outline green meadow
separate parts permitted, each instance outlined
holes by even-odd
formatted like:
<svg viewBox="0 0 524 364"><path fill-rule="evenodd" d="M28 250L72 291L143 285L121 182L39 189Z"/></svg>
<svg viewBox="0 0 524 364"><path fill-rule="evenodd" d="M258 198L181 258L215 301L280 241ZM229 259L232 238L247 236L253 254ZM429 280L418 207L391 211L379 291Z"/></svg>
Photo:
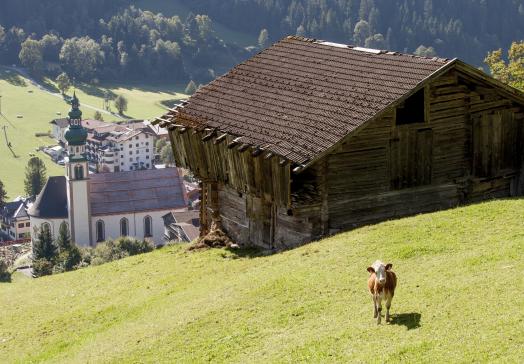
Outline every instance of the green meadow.
<svg viewBox="0 0 524 364"><path fill-rule="evenodd" d="M31 154L41 157L45 162L49 176L63 174L63 167L56 164L44 153L35 151L42 146L48 146L56 144L54 140L45 136L36 137L37 133L48 133L51 129L50 121L56 118L65 117L70 107L60 96L53 95L32 84L31 81L12 70L7 68L0 67L0 89L2 113L0 117L0 179L6 187L10 199L24 193L23 183L25 174L25 167ZM95 86L81 83L76 86L76 93L80 100L84 119L93 118L95 110L81 104L85 104L98 108L103 109L104 92L107 90L111 96L124 95L128 100L128 109L124 114L129 118L146 119L158 116L165 112L166 108L187 96L180 92L185 86L148 85L132 84L121 85L115 84L103 84ZM103 113L104 121L116 121L125 119L116 115ZM54 83L48 79L40 80L48 89L58 92ZM3 126L11 145L10 149L6 143ZM114 107L111 103L111 107L114 112Z"/></svg>
<svg viewBox="0 0 524 364"><path fill-rule="evenodd" d="M184 363L192 362L263 363L330 362L354 363L522 363L524 340L524 308L521 299L524 288L524 228L524 199L510 199L483 203L441 212L421 215L361 228L278 254L266 256L253 251L214 250L189 252L185 246L169 246L151 253L73 272L32 280L15 275L12 283L0 283L0 363ZM392 308L392 323L378 325L372 317L372 303L366 287L367 267L376 259L391 262L399 280Z"/></svg>

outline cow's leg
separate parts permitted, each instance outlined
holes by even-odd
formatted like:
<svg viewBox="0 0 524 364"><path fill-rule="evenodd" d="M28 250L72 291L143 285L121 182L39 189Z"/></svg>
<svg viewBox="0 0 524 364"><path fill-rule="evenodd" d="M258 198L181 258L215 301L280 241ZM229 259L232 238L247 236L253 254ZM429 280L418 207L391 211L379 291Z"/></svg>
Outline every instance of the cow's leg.
<svg viewBox="0 0 524 364"><path fill-rule="evenodd" d="M375 295L372 296L373 301L374 313L373 318L377 318L378 313L376 299Z"/></svg>
<svg viewBox="0 0 524 364"><path fill-rule="evenodd" d="M382 301L382 295L378 294L376 297L377 316L377 324L380 324L381 322Z"/></svg>
<svg viewBox="0 0 524 364"><path fill-rule="evenodd" d="M393 295L389 294L386 299L386 317L385 315L386 322L389 322L390 320L390 310L392 299L393 299Z"/></svg>

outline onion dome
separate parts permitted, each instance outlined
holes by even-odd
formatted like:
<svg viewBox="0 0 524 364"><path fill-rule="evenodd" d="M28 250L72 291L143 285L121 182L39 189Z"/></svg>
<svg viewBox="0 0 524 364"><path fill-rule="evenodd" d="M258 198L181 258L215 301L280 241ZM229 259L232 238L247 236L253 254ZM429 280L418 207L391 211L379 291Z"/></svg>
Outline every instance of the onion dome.
<svg viewBox="0 0 524 364"><path fill-rule="evenodd" d="M81 121L82 117L82 113L78 106L80 106L79 101L75 93L71 102L71 109L68 115L69 126L65 132L64 137L68 144L69 145L83 145L86 143L87 135L87 130L82 126Z"/></svg>

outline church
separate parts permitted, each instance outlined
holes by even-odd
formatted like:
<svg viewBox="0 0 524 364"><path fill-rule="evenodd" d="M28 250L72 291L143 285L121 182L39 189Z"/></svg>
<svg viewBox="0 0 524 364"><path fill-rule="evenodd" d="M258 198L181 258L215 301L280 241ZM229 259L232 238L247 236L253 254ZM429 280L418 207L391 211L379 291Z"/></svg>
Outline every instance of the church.
<svg viewBox="0 0 524 364"><path fill-rule="evenodd" d="M71 103L72 107L68 115L69 126L64 134L68 156L65 162L65 176L51 176L28 211L32 227L50 229L52 235L55 239L62 221L68 224L72 239L78 246L94 246L100 242L122 236L128 236L140 239L148 238L158 245L164 244L164 221L162 217L174 210L187 208L188 200L183 181L176 168L140 170L123 172L89 174L88 163L86 152L87 130L81 125L82 115L78 98L74 95ZM36 229L31 232L34 239Z"/></svg>

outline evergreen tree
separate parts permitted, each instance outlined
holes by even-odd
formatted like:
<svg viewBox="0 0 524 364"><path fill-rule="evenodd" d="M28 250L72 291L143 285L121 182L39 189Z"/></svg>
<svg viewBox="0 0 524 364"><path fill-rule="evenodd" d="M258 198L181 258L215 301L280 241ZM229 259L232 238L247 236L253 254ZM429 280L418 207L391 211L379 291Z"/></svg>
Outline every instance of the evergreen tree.
<svg viewBox="0 0 524 364"><path fill-rule="evenodd" d="M25 192L27 196L35 196L39 194L43 187L46 181L46 168L44 162L40 158L36 157L32 157L28 162L25 173L25 179L24 184L25 188Z"/></svg>
<svg viewBox="0 0 524 364"><path fill-rule="evenodd" d="M126 110L127 112L128 103L128 99L121 95L118 95L114 101L115 108L117 109L120 115L123 115Z"/></svg>
<svg viewBox="0 0 524 364"><path fill-rule="evenodd" d="M58 256L57 260L60 271L70 271L82 261L81 253L78 247L72 242L69 230L67 223L62 222L59 229L58 236L55 242L55 245L58 251Z"/></svg>
<svg viewBox="0 0 524 364"><path fill-rule="evenodd" d="M0 211L3 209L6 203L7 197L7 193L4 186L3 182L0 179Z"/></svg>
<svg viewBox="0 0 524 364"><path fill-rule="evenodd" d="M68 91L71 86L71 81L68 75L64 72L63 72L57 76L56 81L59 90L61 91L62 95L63 95Z"/></svg>
<svg viewBox="0 0 524 364"><path fill-rule="evenodd" d="M33 271L33 275L38 277L51 274L56 259L58 254L58 249L53 241L50 229L48 225L44 225L41 229L35 227L37 239L33 239L32 249Z"/></svg>
<svg viewBox="0 0 524 364"><path fill-rule="evenodd" d="M195 82L192 79L188 84L185 89L185 94L189 95L193 95L197 90L197 86Z"/></svg>
<svg viewBox="0 0 524 364"><path fill-rule="evenodd" d="M258 39L258 44L260 48L260 49L264 49L268 47L269 45L269 34L267 29L262 29L260 32Z"/></svg>

